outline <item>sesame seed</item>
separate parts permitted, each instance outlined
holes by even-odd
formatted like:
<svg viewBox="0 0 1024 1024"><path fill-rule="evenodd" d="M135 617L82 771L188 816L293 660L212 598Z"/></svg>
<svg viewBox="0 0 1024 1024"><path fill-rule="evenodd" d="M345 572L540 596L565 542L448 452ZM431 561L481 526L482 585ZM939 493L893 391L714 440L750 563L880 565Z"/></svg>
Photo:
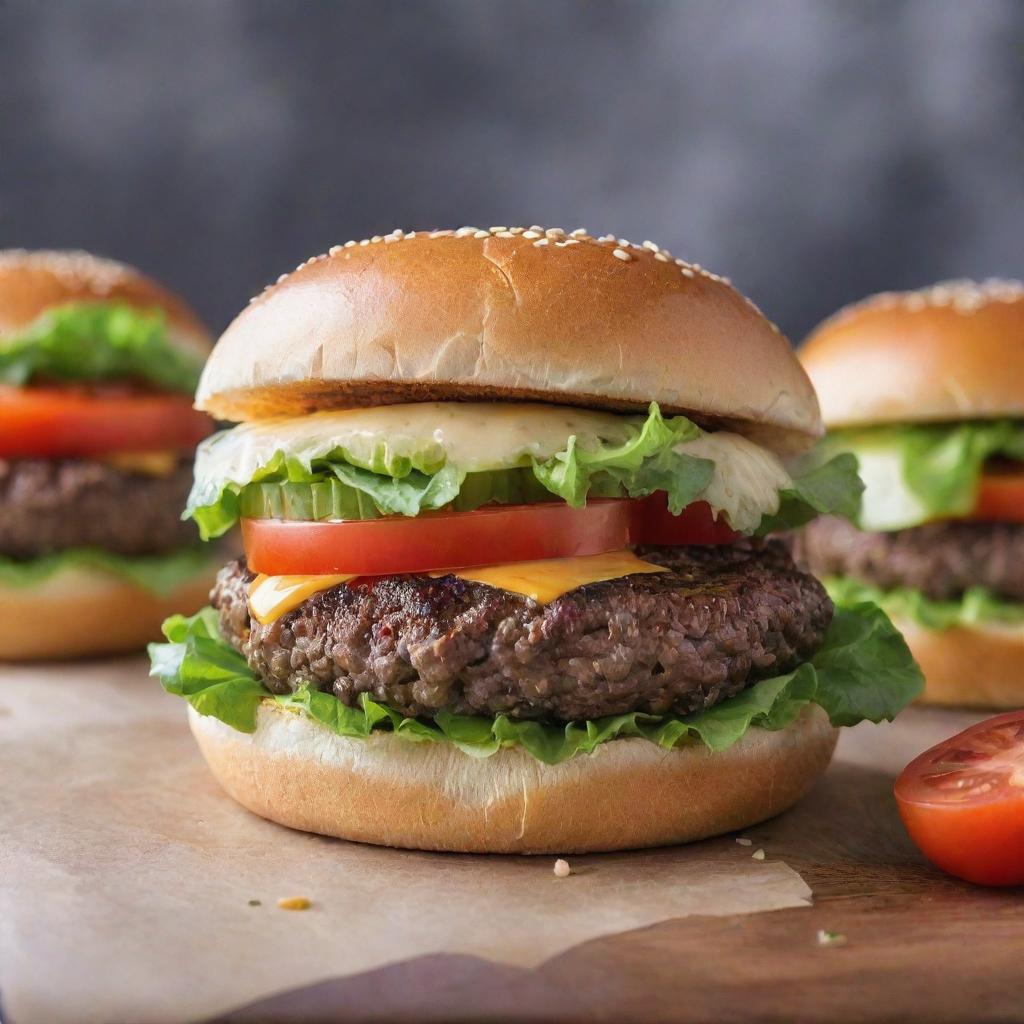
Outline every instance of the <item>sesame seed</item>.
<svg viewBox="0 0 1024 1024"><path fill-rule="evenodd" d="M512 238L516 236L510 231L503 231L495 233L495 237L502 238Z"/></svg>
<svg viewBox="0 0 1024 1024"><path fill-rule="evenodd" d="M540 237L540 234L536 231L532 229L528 229L523 232L523 239L536 239Z"/></svg>
<svg viewBox="0 0 1024 1024"><path fill-rule="evenodd" d="M486 238L490 238L490 232L483 230L479 230L474 232L473 237L477 239Z"/></svg>
<svg viewBox="0 0 1024 1024"><path fill-rule="evenodd" d="M513 235L523 234L526 230L522 227L511 227L508 231Z"/></svg>
<svg viewBox="0 0 1024 1024"><path fill-rule="evenodd" d="M752 845L752 840L748 838L743 837L739 837L734 841L741 846L748 847Z"/></svg>
<svg viewBox="0 0 1024 1024"><path fill-rule="evenodd" d="M571 873L571 868L569 864L566 860L560 858L555 861L554 870L555 877L563 878L568 877Z"/></svg>
<svg viewBox="0 0 1024 1024"><path fill-rule="evenodd" d="M752 859L759 861L765 861L765 851L762 849L757 849L752 855Z"/></svg>
<svg viewBox="0 0 1024 1024"><path fill-rule="evenodd" d="M547 246L549 243L549 239L545 237L538 240L532 243L534 247L538 247Z"/></svg>
<svg viewBox="0 0 1024 1024"><path fill-rule="evenodd" d="M488 229L493 235L500 232L504 232L508 230L506 226L492 226Z"/></svg>
<svg viewBox="0 0 1024 1024"><path fill-rule="evenodd" d="M659 261L664 262L669 262L669 257L661 252L654 253L654 258Z"/></svg>
<svg viewBox="0 0 1024 1024"><path fill-rule="evenodd" d="M383 240L383 236L379 235L374 235L371 239L371 243L378 243Z"/></svg>
<svg viewBox="0 0 1024 1024"><path fill-rule="evenodd" d="M606 234L599 237L596 241L603 242L609 242L616 241L615 236L610 234Z"/></svg>
<svg viewBox="0 0 1024 1024"><path fill-rule="evenodd" d="M577 228L570 232L570 236L576 238L583 238L587 237L588 233L585 228Z"/></svg>
<svg viewBox="0 0 1024 1024"><path fill-rule="evenodd" d="M530 230L543 234L545 230L543 226L535 224L530 225Z"/></svg>
<svg viewBox="0 0 1024 1024"><path fill-rule="evenodd" d="M613 256L622 261L631 261L633 257L626 251L620 248L613 249Z"/></svg>
<svg viewBox="0 0 1024 1024"><path fill-rule="evenodd" d="M552 228L545 231L545 235L550 238L564 237L565 231L560 228Z"/></svg>
<svg viewBox="0 0 1024 1024"><path fill-rule="evenodd" d="M579 238L567 238L563 242L555 244L562 245L562 247L581 244Z"/></svg>
<svg viewBox="0 0 1024 1024"><path fill-rule="evenodd" d="M331 256L335 256L342 251L342 246L338 245L335 245L329 248L328 253Z"/></svg>
<svg viewBox="0 0 1024 1024"><path fill-rule="evenodd" d="M649 240L644 240L642 243L642 247L647 249L657 254L660 250L660 247L655 243Z"/></svg>
<svg viewBox="0 0 1024 1024"><path fill-rule="evenodd" d="M353 247L357 244L355 240L350 240L343 244L343 248L349 248Z"/></svg>
<svg viewBox="0 0 1024 1024"><path fill-rule="evenodd" d="M371 243L369 239L362 239L359 243L360 246L367 246Z"/></svg>
<svg viewBox="0 0 1024 1024"><path fill-rule="evenodd" d="M475 235L478 229L471 226L465 226L458 229L455 233L455 237L465 237Z"/></svg>
<svg viewBox="0 0 1024 1024"><path fill-rule="evenodd" d="M692 268L685 266L680 270L683 276L691 279L695 277L695 274Z"/></svg>
<svg viewBox="0 0 1024 1024"><path fill-rule="evenodd" d="M412 239L412 238L416 237L416 231L412 231L407 233L405 237L408 239Z"/></svg>

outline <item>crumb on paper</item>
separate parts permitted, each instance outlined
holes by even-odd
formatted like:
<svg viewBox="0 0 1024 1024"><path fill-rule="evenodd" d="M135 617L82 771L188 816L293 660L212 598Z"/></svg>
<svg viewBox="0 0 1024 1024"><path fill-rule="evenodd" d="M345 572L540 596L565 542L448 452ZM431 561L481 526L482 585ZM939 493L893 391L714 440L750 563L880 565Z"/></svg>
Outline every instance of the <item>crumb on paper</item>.
<svg viewBox="0 0 1024 1024"><path fill-rule="evenodd" d="M765 858L765 851L762 849L758 849L752 854L752 858L759 861L763 861Z"/></svg>
<svg viewBox="0 0 1024 1024"><path fill-rule="evenodd" d="M248 906L257 907L262 905L262 901L258 899L250 899L248 902Z"/></svg>
<svg viewBox="0 0 1024 1024"><path fill-rule="evenodd" d="M817 942L819 946L843 946L847 944L847 937L840 933L820 929L817 933Z"/></svg>
<svg viewBox="0 0 1024 1024"><path fill-rule="evenodd" d="M752 840L748 838L744 837L737 837L735 841L737 844L744 847L748 847L752 845Z"/></svg>
<svg viewBox="0 0 1024 1024"><path fill-rule="evenodd" d="M568 877L571 873L571 869L569 863L563 859L556 859L554 866L554 874L560 878Z"/></svg>
<svg viewBox="0 0 1024 1024"><path fill-rule="evenodd" d="M278 908L286 910L299 911L308 909L311 905L311 901L305 897L290 897L278 899L277 904Z"/></svg>

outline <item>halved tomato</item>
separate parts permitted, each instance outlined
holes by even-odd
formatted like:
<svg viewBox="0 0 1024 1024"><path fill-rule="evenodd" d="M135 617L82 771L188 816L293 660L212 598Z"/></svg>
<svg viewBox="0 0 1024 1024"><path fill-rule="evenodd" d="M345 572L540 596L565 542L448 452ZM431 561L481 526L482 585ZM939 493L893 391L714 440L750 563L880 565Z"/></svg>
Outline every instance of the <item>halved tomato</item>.
<svg viewBox="0 0 1024 1024"><path fill-rule="evenodd" d="M731 529L724 518L716 519L710 506L705 502L696 502L688 506L678 515L673 515L668 508L666 493L657 492L647 498L635 502L633 525L631 539L633 544L668 545L720 545L734 542L740 535Z"/></svg>
<svg viewBox="0 0 1024 1024"><path fill-rule="evenodd" d="M191 399L183 395L126 392L122 389L91 391L60 388L4 388L0 389L0 457L91 457L115 452L171 450L188 452L213 430L213 420L192 408Z"/></svg>
<svg viewBox="0 0 1024 1024"><path fill-rule="evenodd" d="M979 520L1024 523L1024 471L1009 471L985 474L982 478L979 486L977 502L971 518Z"/></svg>
<svg viewBox="0 0 1024 1024"><path fill-rule="evenodd" d="M983 885L1024 885L1024 711L1001 715L979 723L928 750L909 764L895 783L895 795L908 833L925 856L941 869L957 877Z"/></svg>
<svg viewBox="0 0 1024 1024"><path fill-rule="evenodd" d="M597 554L625 548L629 541L630 501L613 499L593 501L579 509L560 503L489 507L466 513L425 513L414 518L394 517L366 521L307 522L266 519L242 519L242 535L250 569L269 575L345 574L383 575Z"/></svg>

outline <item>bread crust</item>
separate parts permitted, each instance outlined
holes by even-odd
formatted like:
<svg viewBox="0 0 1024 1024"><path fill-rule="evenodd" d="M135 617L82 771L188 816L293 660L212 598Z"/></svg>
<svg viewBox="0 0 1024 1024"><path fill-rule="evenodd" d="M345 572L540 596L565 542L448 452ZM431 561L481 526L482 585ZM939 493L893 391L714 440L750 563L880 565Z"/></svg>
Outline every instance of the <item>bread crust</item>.
<svg viewBox="0 0 1024 1024"><path fill-rule="evenodd" d="M893 621L903 634L926 678L926 686L919 703L938 705L1000 710L1024 707L1024 625L981 627L958 626L942 630L930 630L911 620L894 617Z"/></svg>
<svg viewBox="0 0 1024 1024"><path fill-rule="evenodd" d="M79 567L62 570L37 584L26 586L0 585L0 661L26 661L57 660L141 650L147 642L159 640L162 620L175 613L191 614L207 603L216 572L214 561L170 594L156 595L110 573Z"/></svg>
<svg viewBox="0 0 1024 1024"><path fill-rule="evenodd" d="M803 346L799 355L816 388L825 422L828 427L1024 416L1024 286L1016 282L992 281L979 284L958 281L939 284L919 292L885 293L848 307L820 325Z"/></svg>
<svg viewBox="0 0 1024 1024"><path fill-rule="evenodd" d="M266 701L259 709L256 733L247 735L189 709L190 725L208 765L227 793L252 812L292 828L374 844L418 849L486 853L563 853L628 849L688 842L749 826L782 812L803 796L828 764L838 735L820 707L808 706L794 723L776 733L752 727L736 745L714 754L700 743L667 750L641 738L617 739L553 767L543 764L519 748L504 748L490 758L473 758L447 743L413 743L382 731L366 739L344 738L300 714Z"/></svg>
<svg viewBox="0 0 1024 1024"><path fill-rule="evenodd" d="M638 412L656 400L664 412L686 413L705 423L737 429L783 451L803 448L821 433L820 417L813 390L784 337L755 307L719 276L671 260L663 252L585 237L540 239L538 233L480 232L483 237L462 231L410 235L333 249L278 280L234 320L215 347L197 391L197 406L222 419L238 420L302 414L318 409L427 400L527 400Z"/></svg>
<svg viewBox="0 0 1024 1024"><path fill-rule="evenodd" d="M145 309L159 308L167 315L168 338L183 349L204 356L209 352L212 340L207 329L187 304L177 296L133 267L79 251L54 251L0 250L0 338L23 329L51 307L76 302L114 302Z"/></svg>

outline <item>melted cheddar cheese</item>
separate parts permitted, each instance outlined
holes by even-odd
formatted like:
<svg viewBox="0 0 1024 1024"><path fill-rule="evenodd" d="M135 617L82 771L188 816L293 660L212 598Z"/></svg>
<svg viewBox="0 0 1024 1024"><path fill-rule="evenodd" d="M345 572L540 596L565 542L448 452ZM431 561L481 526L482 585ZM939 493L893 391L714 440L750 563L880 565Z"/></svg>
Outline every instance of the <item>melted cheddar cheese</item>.
<svg viewBox="0 0 1024 1024"><path fill-rule="evenodd" d="M434 571L426 574L433 578L451 575L522 595L542 604L549 603L564 594L586 584L620 578L627 575L665 572L665 568L642 560L629 551L623 550L596 555L496 565L483 567ZM248 596L250 611L259 624L268 625L320 591L332 588L357 577L350 575L298 576L272 576L260 575L250 584Z"/></svg>

